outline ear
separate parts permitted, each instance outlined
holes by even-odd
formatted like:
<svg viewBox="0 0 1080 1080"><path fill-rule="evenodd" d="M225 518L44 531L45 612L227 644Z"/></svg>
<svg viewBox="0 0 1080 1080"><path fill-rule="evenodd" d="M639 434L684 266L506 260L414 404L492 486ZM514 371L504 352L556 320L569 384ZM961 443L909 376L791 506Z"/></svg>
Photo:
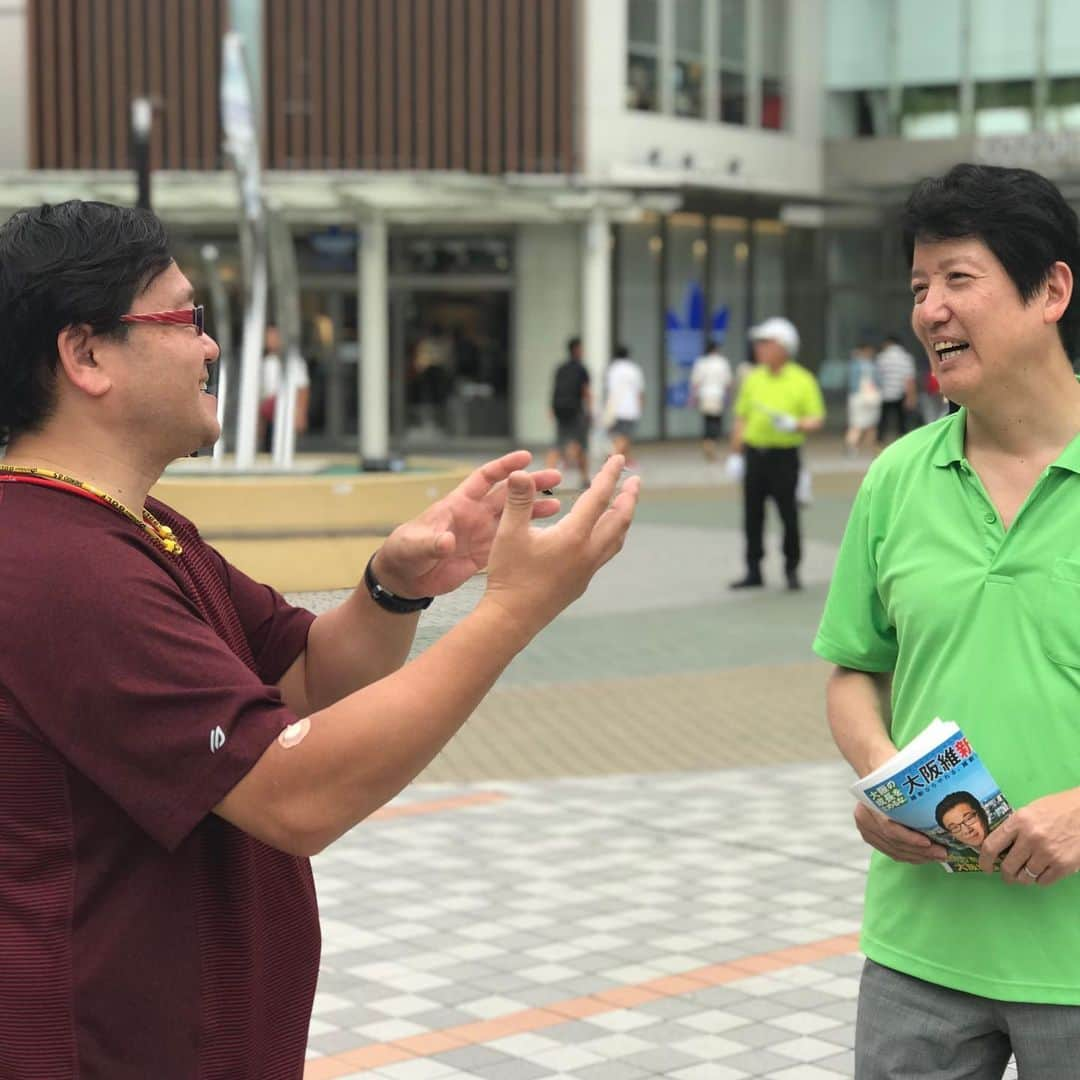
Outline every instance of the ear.
<svg viewBox="0 0 1080 1080"><path fill-rule="evenodd" d="M1060 321L1069 305L1073 289L1073 275L1069 266L1060 260L1051 266L1046 283L1046 298L1044 304L1044 320L1048 323Z"/></svg>
<svg viewBox="0 0 1080 1080"><path fill-rule="evenodd" d="M101 397L111 386L111 380L95 358L93 346L98 339L89 324L79 324L66 327L57 335L57 349L60 368L68 383L91 397Z"/></svg>

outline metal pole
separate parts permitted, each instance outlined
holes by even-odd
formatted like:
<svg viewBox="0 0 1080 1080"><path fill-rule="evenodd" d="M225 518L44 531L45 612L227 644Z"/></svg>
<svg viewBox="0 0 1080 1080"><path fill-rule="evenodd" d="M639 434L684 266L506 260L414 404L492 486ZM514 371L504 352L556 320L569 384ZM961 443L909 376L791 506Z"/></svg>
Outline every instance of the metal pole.
<svg viewBox="0 0 1080 1080"><path fill-rule="evenodd" d="M153 114L152 103L148 98L138 97L131 101L131 134L132 160L136 175L137 187L136 208L151 210L150 164L149 151Z"/></svg>
<svg viewBox="0 0 1080 1080"><path fill-rule="evenodd" d="M361 225L360 270L360 307L362 332L358 362L360 391L359 418L361 460L362 468L368 471L381 471L389 468L389 381L387 247L387 225L381 214L375 213Z"/></svg>

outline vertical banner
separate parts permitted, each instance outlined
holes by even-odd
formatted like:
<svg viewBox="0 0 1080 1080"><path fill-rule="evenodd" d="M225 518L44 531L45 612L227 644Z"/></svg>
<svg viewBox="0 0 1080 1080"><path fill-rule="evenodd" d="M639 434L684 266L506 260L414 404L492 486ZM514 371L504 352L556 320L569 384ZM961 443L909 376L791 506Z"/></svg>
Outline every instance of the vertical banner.
<svg viewBox="0 0 1080 1080"><path fill-rule="evenodd" d="M241 207L240 228L244 273L244 312L236 432L236 463L239 469L251 468L255 462L260 369L265 331L268 289L266 217L262 194L258 117L252 91L251 79L241 35L229 31L223 38L221 100L225 150L237 177Z"/></svg>
<svg viewBox="0 0 1080 1080"><path fill-rule="evenodd" d="M281 371L274 415L273 464L280 468L291 468L294 459L296 430L296 404L299 387L299 373L304 363L301 351L301 327L298 276L294 244L290 228L279 212L270 209L267 213L271 273L274 291L276 320L281 340Z"/></svg>

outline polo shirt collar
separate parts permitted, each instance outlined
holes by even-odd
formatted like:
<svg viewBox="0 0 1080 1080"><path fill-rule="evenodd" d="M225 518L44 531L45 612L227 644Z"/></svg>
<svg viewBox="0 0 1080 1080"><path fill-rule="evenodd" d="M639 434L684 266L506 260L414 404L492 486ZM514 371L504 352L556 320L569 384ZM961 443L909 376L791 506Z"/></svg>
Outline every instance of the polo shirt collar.
<svg viewBox="0 0 1080 1080"><path fill-rule="evenodd" d="M934 466L943 468L962 463L965 459L964 450L964 439L966 427L966 408L962 407L959 411L948 416L941 425L942 429L938 436L931 459Z"/></svg>
<svg viewBox="0 0 1080 1080"><path fill-rule="evenodd" d="M943 424L932 455L932 465L943 468L965 463L964 442L967 410L962 406L959 411L949 416ZM1080 474L1080 435L1077 435L1066 447L1058 458L1052 463L1051 468L1058 468Z"/></svg>

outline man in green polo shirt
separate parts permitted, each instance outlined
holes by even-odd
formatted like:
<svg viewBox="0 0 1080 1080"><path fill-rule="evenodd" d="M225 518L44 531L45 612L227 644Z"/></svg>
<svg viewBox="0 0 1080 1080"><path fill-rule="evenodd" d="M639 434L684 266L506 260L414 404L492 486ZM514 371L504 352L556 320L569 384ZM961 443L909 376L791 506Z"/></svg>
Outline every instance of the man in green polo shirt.
<svg viewBox="0 0 1080 1080"><path fill-rule="evenodd" d="M911 262L912 324L946 396L963 408L891 445L870 467L852 510L814 649L836 665L828 686L828 717L838 747L860 777L871 772L937 716L958 723L1016 811L980 847L982 874L947 874L938 864L946 849L860 805L855 824L872 848L862 939L867 960L861 985L856 1037L856 1075L862 1080L920 1076L1000 1078L1014 1053L1023 1080L1056 1080L1077 1075L1080 1050L1080 733L1080 388L1071 366L1080 314L1072 277L1080 265L1078 217L1050 182L1026 170L963 165L915 187L901 221Z"/></svg>
<svg viewBox="0 0 1080 1080"><path fill-rule="evenodd" d="M744 379L735 403L735 422L731 442L732 453L743 457L744 528L746 543L746 576L732 583L734 589L761 587L764 583L760 566L764 555L764 520L766 500L773 498L783 524L783 550L787 587L792 590L801 588L798 573L801 556L799 513L796 491L800 467L799 449L807 433L820 429L824 422L824 403L815 376L793 360L799 349L799 335L793 324L783 317L773 317L752 328L750 332L757 367Z"/></svg>

